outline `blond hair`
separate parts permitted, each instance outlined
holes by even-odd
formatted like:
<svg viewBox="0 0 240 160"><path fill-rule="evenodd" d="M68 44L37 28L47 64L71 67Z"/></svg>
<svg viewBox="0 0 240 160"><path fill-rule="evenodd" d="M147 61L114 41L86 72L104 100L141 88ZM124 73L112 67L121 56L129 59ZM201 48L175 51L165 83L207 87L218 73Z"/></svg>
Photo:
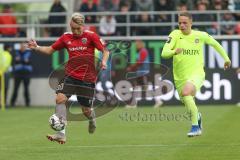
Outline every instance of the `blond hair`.
<svg viewBox="0 0 240 160"><path fill-rule="evenodd" d="M84 15L81 14L77 12L75 13L73 13L71 17L71 20L75 23L79 25L83 25L85 21L85 19Z"/></svg>
<svg viewBox="0 0 240 160"><path fill-rule="evenodd" d="M180 16L184 16L187 17L192 20L193 19L192 15L188 12L182 12L178 15Z"/></svg>

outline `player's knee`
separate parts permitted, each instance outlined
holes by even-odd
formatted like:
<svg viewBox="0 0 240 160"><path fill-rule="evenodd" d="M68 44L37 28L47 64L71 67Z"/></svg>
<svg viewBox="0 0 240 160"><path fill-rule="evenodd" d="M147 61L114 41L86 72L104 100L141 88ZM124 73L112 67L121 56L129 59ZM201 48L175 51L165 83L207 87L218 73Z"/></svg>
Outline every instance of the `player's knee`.
<svg viewBox="0 0 240 160"><path fill-rule="evenodd" d="M64 94L60 93L58 94L57 95L56 100L56 104L62 104L66 103L67 99L67 98Z"/></svg>
<svg viewBox="0 0 240 160"><path fill-rule="evenodd" d="M183 90L182 92L182 96L190 96L191 94L192 93L188 90Z"/></svg>

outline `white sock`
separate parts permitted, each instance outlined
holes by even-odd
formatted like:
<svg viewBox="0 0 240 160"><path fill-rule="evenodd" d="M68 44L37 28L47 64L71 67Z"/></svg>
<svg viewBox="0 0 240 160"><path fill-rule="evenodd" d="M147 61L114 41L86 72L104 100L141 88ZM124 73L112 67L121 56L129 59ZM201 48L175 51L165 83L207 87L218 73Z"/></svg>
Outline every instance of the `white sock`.
<svg viewBox="0 0 240 160"><path fill-rule="evenodd" d="M64 104L57 104L55 110L56 115L60 118L61 117L65 122L67 120L66 113L66 105Z"/></svg>
<svg viewBox="0 0 240 160"><path fill-rule="evenodd" d="M91 113L89 119L91 121L93 121L96 117L95 113L94 108L91 108Z"/></svg>
<svg viewBox="0 0 240 160"><path fill-rule="evenodd" d="M64 129L60 131L58 131L58 133L66 135L65 134L65 129Z"/></svg>

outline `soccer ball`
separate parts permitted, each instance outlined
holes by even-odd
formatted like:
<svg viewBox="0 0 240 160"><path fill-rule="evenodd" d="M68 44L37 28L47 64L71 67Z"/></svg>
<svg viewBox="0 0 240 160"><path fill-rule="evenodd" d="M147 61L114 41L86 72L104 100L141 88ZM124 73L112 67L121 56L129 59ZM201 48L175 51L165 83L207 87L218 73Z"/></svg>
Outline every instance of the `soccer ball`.
<svg viewBox="0 0 240 160"><path fill-rule="evenodd" d="M66 124L66 122L64 122L62 118L60 118L55 114L54 114L50 116L49 121L51 128L56 131L60 131L64 129Z"/></svg>

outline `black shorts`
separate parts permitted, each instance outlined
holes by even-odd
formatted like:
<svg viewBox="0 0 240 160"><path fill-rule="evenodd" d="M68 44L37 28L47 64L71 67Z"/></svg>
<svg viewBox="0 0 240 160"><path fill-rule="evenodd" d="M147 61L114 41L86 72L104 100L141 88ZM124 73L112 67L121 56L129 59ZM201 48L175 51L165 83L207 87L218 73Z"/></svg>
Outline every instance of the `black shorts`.
<svg viewBox="0 0 240 160"><path fill-rule="evenodd" d="M56 90L56 93L62 93L66 95L69 99L72 95L76 95L78 100L79 104L85 107L91 107L93 102L93 98L95 94L95 83L91 83L83 81L67 76L59 83L59 84Z"/></svg>

